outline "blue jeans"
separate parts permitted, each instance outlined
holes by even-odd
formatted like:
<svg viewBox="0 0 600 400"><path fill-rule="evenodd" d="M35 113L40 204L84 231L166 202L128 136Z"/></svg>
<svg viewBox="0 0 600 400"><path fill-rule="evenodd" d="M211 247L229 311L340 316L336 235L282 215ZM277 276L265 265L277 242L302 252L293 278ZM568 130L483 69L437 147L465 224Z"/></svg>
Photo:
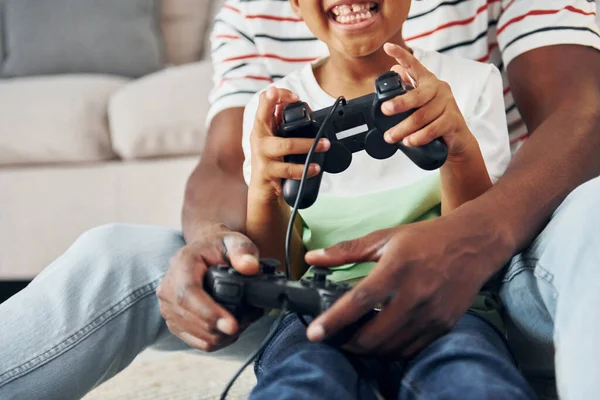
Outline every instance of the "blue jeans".
<svg viewBox="0 0 600 400"><path fill-rule="evenodd" d="M425 399L431 400L444 399L478 400L485 399L534 399L535 395L517 368L501 334L487 322L474 314L466 313L449 333L438 339L407 363L392 362L379 359L354 356L322 343L311 343L306 337L305 328L295 314L287 315L271 340L254 364L258 382L251 395L250 400L355 399L376 400L378 394L385 398L402 400Z"/></svg>
<svg viewBox="0 0 600 400"><path fill-rule="evenodd" d="M168 267L169 258L185 244L180 232L164 228L123 225L111 225L93 229L85 233L59 258L49 266L25 289L0 306L0 399L42 398L47 399L79 398L126 367L138 353L149 346L171 349L182 349L186 346L169 332L160 314L155 289ZM596 178L574 191L557 210L549 224L530 248L513 260L505 279L501 294L507 311L510 345L527 372L551 377L555 364L559 391L563 399L595 399L600 391L600 339L600 313L589 309L600 303L600 229L600 178ZM213 354L217 357L243 359L252 352L268 332L273 319L264 318L251 326L234 345ZM556 360L553 350L556 345Z"/></svg>

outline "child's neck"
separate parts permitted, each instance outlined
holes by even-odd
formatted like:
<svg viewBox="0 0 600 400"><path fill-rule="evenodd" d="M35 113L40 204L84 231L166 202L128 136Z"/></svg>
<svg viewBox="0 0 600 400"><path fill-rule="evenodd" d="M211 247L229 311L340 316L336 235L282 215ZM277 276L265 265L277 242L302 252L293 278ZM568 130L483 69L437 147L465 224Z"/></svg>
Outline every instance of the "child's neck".
<svg viewBox="0 0 600 400"><path fill-rule="evenodd" d="M325 62L314 68L314 75L321 88L332 97L336 98L343 95L348 100L372 93L374 90L374 81L381 74L387 71L396 64L395 60L385 53L382 48L376 52L368 56L357 58L353 58L342 55L333 51ZM407 47L402 40L400 44L407 49Z"/></svg>

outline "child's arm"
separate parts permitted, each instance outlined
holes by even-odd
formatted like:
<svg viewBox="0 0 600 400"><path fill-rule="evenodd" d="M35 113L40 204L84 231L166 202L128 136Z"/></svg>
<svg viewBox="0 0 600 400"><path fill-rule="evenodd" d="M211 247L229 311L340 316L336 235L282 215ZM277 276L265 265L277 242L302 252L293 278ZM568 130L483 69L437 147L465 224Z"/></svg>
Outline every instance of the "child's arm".
<svg viewBox="0 0 600 400"><path fill-rule="evenodd" d="M261 94L250 139L251 151L251 175L248 192L246 231L249 238L258 246L261 256L278 259L284 266L285 258L285 237L291 210L282 197L281 178L301 179L304 165L283 162L283 157L292 154L307 154L312 144L313 139L291 138L283 138L276 135L278 124L281 118L281 111L285 104L297 100L297 96L284 89L271 88ZM293 278L298 278L306 269L304 258L305 250L301 238L302 226L301 219L297 215L290 251L291 266ZM328 149L328 140L322 139L316 151L324 151ZM318 164L311 164L308 177L318 174Z"/></svg>
<svg viewBox="0 0 600 400"><path fill-rule="evenodd" d="M491 187L492 183L478 143L468 126L456 102L449 85L445 82L439 80L406 50L398 46L386 44L385 49L387 53L398 61L399 65L391 68L401 75L404 80L410 81L412 76L419 76L416 87L410 94L405 95L405 109L386 109L387 103L383 105L382 111L389 115L411 109L410 102L426 104L416 110L412 115L385 134L386 140L391 143L401 141L406 146L420 146L426 144L439 137L443 138L448 147L448 158L440 170L441 182L442 214L447 214L461 205L481 195Z"/></svg>

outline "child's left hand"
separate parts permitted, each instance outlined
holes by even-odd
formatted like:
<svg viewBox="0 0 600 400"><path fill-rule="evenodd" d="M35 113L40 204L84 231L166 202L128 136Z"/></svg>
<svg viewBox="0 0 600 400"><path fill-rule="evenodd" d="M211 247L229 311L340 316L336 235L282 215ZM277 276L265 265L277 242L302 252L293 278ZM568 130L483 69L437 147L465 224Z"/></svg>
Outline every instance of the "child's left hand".
<svg viewBox="0 0 600 400"><path fill-rule="evenodd" d="M448 160L458 160L471 151L477 143L469 129L460 110L454 98L449 84L440 80L428 70L408 51L400 46L390 43L385 43L384 48L387 54L395 58L398 64L391 69L398 73L405 82L411 83L416 87L402 95L383 103L381 107L383 114L389 116L413 109L417 110L403 121L385 133L384 137L387 143L395 143L400 141L407 146L422 146L439 137L443 138L448 147Z"/></svg>

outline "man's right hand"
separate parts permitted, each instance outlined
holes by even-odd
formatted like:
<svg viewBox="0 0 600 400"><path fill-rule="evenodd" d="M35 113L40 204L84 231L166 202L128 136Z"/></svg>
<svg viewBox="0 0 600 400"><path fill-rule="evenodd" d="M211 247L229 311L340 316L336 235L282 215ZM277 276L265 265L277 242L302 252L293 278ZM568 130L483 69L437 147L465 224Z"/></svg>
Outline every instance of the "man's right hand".
<svg viewBox="0 0 600 400"><path fill-rule="evenodd" d="M250 275L257 273L259 268L258 249L247 237L240 233L233 232L224 227L207 228L205 233L199 235L194 242L188 244L177 252L171 260L168 271L156 291L159 299L161 313L165 320L170 331L193 348L208 352L218 350L236 341L240 333L252 322L260 315L249 315L239 322L227 311L215 302L204 289L204 276L209 266L220 264L229 264L241 273Z"/></svg>

